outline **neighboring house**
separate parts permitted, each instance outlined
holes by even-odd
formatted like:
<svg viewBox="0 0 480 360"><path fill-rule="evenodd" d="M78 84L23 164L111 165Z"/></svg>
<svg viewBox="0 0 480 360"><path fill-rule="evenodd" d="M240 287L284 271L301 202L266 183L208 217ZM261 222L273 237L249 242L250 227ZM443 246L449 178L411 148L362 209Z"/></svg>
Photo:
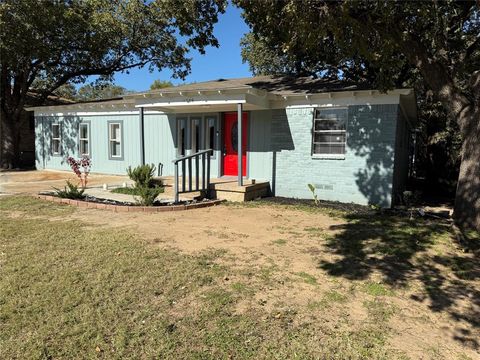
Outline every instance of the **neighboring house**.
<svg viewBox="0 0 480 360"><path fill-rule="evenodd" d="M409 132L416 121L416 99L412 89L399 89L383 93L356 85L310 78L262 77L210 81L127 95L117 99L60 106L35 107L36 149L36 164L38 169L68 169L65 157L86 154L92 157L94 171L100 173L125 174L126 167L146 163L160 164L164 175L174 175L173 159L212 147L211 174L215 177L242 175L249 179L269 181L273 195L300 198L311 198L309 182L316 187L318 196L322 199L363 204L377 204L387 208L403 192L408 172L409 154ZM241 112L243 139L238 136L238 116ZM241 151L239 141L244 142ZM239 155L242 165L239 170Z"/></svg>

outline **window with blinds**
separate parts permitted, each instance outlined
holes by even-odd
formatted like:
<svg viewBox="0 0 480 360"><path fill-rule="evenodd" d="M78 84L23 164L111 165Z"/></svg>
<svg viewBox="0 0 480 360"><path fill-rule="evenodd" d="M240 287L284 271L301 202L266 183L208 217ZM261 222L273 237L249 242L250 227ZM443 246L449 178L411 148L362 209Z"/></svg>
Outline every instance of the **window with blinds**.
<svg viewBox="0 0 480 360"><path fill-rule="evenodd" d="M344 155L346 146L346 130L348 113L346 108L326 109L317 108L314 112L312 138L312 156L329 156Z"/></svg>

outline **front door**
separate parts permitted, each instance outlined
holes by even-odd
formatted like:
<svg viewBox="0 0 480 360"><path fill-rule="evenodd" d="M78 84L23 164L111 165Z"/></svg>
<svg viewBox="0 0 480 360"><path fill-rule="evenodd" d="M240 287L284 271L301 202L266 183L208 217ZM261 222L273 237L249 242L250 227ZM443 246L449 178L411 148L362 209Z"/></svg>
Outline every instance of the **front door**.
<svg viewBox="0 0 480 360"><path fill-rule="evenodd" d="M223 168L224 175L234 176L238 176L238 129L237 113L224 113L224 145ZM245 111L242 115L242 174L246 176L246 155L248 116Z"/></svg>

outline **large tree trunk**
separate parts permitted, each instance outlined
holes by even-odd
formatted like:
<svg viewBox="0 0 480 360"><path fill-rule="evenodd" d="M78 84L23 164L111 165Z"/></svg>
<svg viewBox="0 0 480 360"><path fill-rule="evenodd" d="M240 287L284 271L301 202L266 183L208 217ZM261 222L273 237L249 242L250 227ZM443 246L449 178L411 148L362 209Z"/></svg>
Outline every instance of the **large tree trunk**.
<svg viewBox="0 0 480 360"><path fill-rule="evenodd" d="M463 120L468 124L463 132L462 159L457 187L454 210L454 218L456 223L463 228L473 228L480 231L480 110L477 108L473 114L469 114L471 118Z"/></svg>
<svg viewBox="0 0 480 360"><path fill-rule="evenodd" d="M454 211L454 221L463 228L474 228L480 231L480 70L474 72L471 76L470 83L471 97L467 96L456 83L444 64L431 59L425 46L413 36L409 36L407 41L403 41L397 34L397 39L403 48L403 51L411 64L419 69L426 84L434 91L436 98L440 100L451 116L456 118L463 138L462 149L462 159L456 193Z"/></svg>

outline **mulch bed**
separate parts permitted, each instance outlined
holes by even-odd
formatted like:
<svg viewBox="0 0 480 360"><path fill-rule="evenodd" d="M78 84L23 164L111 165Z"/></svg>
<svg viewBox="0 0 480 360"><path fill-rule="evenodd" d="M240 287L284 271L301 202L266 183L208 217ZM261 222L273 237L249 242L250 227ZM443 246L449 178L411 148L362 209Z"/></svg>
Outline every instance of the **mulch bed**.
<svg viewBox="0 0 480 360"><path fill-rule="evenodd" d="M141 206L126 202L122 202L108 199L102 199L90 196L88 196L83 200L77 200L61 198L52 195L40 194L34 197L44 200L86 208L104 209L119 212L152 212L179 211L214 206L220 204L223 200L185 201L179 204L166 203L157 201L153 206Z"/></svg>
<svg viewBox="0 0 480 360"><path fill-rule="evenodd" d="M281 197L268 197L257 200L261 202L277 204L281 205L298 206L305 206L313 208L325 208L344 211L357 214L366 214L375 213L375 210L368 206L361 205L352 203L344 203L332 201L319 200L317 206L314 201L309 199L300 199Z"/></svg>

